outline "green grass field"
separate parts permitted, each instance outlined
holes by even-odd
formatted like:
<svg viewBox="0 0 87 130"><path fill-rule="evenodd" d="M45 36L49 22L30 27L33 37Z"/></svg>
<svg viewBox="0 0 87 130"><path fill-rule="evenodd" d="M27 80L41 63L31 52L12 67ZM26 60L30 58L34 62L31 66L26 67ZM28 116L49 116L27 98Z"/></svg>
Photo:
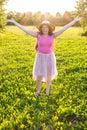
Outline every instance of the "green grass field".
<svg viewBox="0 0 87 130"><path fill-rule="evenodd" d="M63 34L55 39L55 46L54 51L56 56L58 75L56 79L52 81L51 86L50 92L50 96L48 98L45 94L45 83L42 83L41 93L39 97L35 98L34 94L36 90L36 82L32 78L32 70L35 57L36 53L34 50L35 42L36 44L36 39L26 34L17 28L17 27L11 26L7 27L5 32L0 34L0 130L87 130L87 37L81 37L82 29L73 27L64 32Z"/></svg>

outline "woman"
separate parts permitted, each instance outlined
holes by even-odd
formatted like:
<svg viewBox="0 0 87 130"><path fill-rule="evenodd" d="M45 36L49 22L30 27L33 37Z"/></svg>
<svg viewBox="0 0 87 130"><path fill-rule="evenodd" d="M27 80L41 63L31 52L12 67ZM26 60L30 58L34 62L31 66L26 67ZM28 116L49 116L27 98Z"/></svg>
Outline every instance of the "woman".
<svg viewBox="0 0 87 130"><path fill-rule="evenodd" d="M41 23L40 24L36 26L39 31L38 32L26 29L26 28L18 23L13 19L8 20L7 22L11 22L21 29L22 30L32 36L36 38L37 38L37 50L38 50L36 55L33 69L33 79L37 80L36 81L36 92L35 96L37 97L40 93L41 83L42 81L46 82L46 95L49 96L50 85L52 80L57 76L56 64L56 60L55 55L52 49L53 42L54 38L55 38L61 34L66 30L77 22L81 20L83 18L76 17L74 20L63 27L59 30L55 32L54 33L55 27L55 26L48 21L46 20Z"/></svg>

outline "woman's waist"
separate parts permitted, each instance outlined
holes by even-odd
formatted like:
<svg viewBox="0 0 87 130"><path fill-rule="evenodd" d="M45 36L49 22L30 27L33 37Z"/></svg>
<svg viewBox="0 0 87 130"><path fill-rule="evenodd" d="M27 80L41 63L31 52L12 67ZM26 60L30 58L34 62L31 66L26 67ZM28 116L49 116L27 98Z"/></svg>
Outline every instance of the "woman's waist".
<svg viewBox="0 0 87 130"><path fill-rule="evenodd" d="M49 54L53 52L52 48L48 49L39 49L38 47L38 52L44 54Z"/></svg>
<svg viewBox="0 0 87 130"><path fill-rule="evenodd" d="M54 52L53 51L49 53L46 53L40 52L38 50L37 55L41 55L46 56L54 55Z"/></svg>

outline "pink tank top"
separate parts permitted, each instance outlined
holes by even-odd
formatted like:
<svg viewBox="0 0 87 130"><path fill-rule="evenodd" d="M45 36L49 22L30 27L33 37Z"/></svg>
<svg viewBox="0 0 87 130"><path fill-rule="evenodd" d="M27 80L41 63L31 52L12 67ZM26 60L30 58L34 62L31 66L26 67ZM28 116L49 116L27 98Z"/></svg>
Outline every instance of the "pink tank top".
<svg viewBox="0 0 87 130"><path fill-rule="evenodd" d="M38 52L41 53L47 54L52 53L52 47L54 36L53 35L45 37L44 35L38 35L37 44L38 42Z"/></svg>

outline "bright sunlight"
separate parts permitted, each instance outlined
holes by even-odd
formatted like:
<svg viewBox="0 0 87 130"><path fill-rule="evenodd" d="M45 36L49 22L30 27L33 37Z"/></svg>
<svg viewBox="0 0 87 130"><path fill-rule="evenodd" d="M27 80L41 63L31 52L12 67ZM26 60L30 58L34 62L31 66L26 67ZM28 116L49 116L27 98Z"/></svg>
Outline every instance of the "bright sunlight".
<svg viewBox="0 0 87 130"><path fill-rule="evenodd" d="M65 0L67 1L63 0L43 0L45 1L39 0L8 0L8 3L6 7L7 11L11 11L24 12L29 12L29 11L34 13L40 11L43 13L49 12L54 15L58 12L60 12L62 14L66 11L71 11L75 10L76 0Z"/></svg>

